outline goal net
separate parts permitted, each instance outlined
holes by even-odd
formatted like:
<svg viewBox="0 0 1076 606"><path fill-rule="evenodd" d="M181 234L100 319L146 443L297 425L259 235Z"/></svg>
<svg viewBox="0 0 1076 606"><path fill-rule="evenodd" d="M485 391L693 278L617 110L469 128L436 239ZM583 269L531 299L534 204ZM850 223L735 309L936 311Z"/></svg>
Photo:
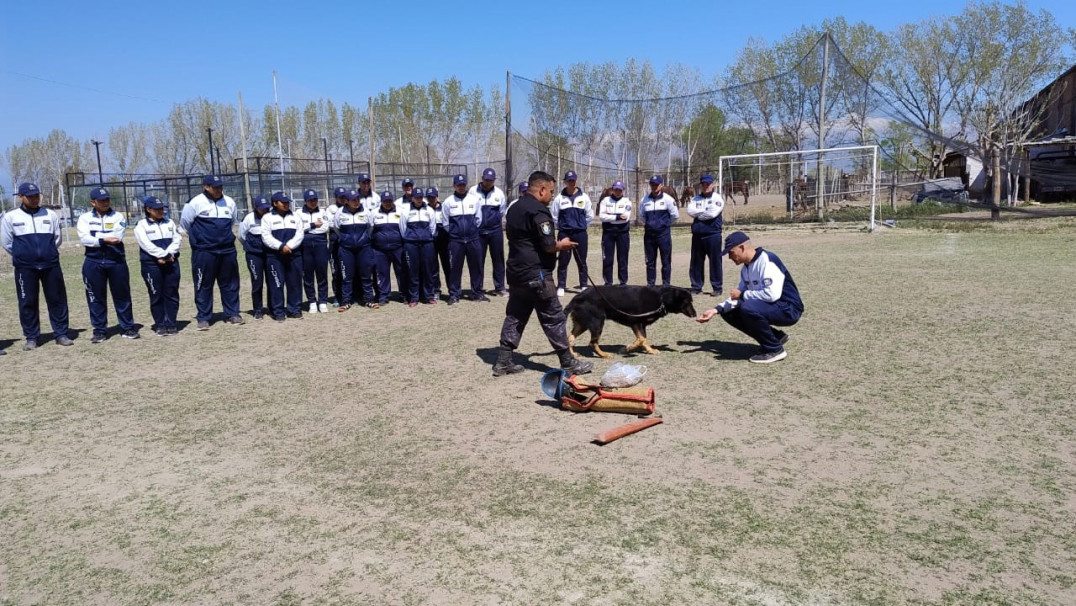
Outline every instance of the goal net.
<svg viewBox="0 0 1076 606"><path fill-rule="evenodd" d="M753 204L757 207L783 207L790 217L815 215L821 220L824 209L853 205L870 206L870 229L874 230L878 180L878 146L868 145L794 151L730 155L720 156L716 177L727 207Z"/></svg>

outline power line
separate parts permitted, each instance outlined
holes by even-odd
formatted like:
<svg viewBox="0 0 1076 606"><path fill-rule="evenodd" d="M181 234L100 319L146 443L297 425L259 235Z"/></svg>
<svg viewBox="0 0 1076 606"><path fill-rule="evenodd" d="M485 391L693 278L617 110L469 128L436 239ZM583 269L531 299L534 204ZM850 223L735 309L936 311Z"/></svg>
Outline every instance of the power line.
<svg viewBox="0 0 1076 606"><path fill-rule="evenodd" d="M0 70L0 72L62 86L104 94L151 102L166 104L171 103L159 99L151 98L105 90L62 82L9 70Z"/></svg>

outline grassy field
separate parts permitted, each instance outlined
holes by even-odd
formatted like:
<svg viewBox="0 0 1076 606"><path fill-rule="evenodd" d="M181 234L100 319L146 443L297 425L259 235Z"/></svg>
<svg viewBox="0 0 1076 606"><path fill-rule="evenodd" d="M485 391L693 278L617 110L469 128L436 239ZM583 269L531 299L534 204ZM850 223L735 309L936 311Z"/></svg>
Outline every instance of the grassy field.
<svg viewBox="0 0 1076 606"><path fill-rule="evenodd" d="M280 324L265 320L160 338L145 330L140 342L114 338L92 347L85 331L70 349L49 344L23 353L10 269L0 279L0 343L11 348L0 360L0 604L1076 604L1076 381L1072 357L1076 320L1076 221L1063 218L881 231L776 229L749 232L788 263L803 294L807 311L791 333L788 360L769 366L746 363L755 347L718 320L702 326L682 316L665 318L649 331L661 354L626 357L647 366L665 424L601 448L589 442L595 433L629 420L621 415L575 414L558 410L539 390L540 371L557 361L534 320L520 348L528 372L496 379L489 376L505 301L322 314ZM79 275L81 251L72 247L64 256L74 328L90 327ZM674 238L674 284L686 285L688 237L680 232ZM602 346L617 355L632 341L630 329L611 326ZM136 321L150 323L144 286L134 274ZM185 254L181 320L193 317L192 288ZM643 280L641 238L632 244L631 283ZM600 268L598 246L591 246L591 269ZM599 374L616 360L596 360ZM243 308L250 307L244 271ZM703 295L699 310L717 301ZM727 284L738 274L726 264Z"/></svg>

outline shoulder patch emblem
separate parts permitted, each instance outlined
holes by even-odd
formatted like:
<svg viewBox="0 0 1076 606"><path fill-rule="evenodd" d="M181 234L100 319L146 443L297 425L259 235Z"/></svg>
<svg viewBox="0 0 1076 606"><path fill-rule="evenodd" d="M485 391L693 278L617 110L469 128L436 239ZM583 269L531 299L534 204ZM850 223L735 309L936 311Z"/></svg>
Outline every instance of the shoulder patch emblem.
<svg viewBox="0 0 1076 606"><path fill-rule="evenodd" d="M547 236L551 235L552 231L552 224L549 222L542 222L539 227L542 235Z"/></svg>

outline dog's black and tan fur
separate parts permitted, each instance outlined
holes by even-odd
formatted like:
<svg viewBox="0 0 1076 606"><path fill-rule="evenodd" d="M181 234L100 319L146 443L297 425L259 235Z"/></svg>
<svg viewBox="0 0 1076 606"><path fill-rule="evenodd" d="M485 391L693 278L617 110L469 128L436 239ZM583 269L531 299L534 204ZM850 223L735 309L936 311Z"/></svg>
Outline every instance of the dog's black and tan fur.
<svg viewBox="0 0 1076 606"><path fill-rule="evenodd" d="M573 323L567 339L574 355L575 338L588 331L592 334L590 343L596 355L605 358L612 357L600 348L599 342L606 319L630 327L633 331L637 340L625 350L629 352L640 348L651 354L659 353L651 345L646 334L646 327L668 314L680 313L692 318L696 316L691 293L686 289L673 287L624 286L599 286L590 288L574 297L564 309Z"/></svg>

